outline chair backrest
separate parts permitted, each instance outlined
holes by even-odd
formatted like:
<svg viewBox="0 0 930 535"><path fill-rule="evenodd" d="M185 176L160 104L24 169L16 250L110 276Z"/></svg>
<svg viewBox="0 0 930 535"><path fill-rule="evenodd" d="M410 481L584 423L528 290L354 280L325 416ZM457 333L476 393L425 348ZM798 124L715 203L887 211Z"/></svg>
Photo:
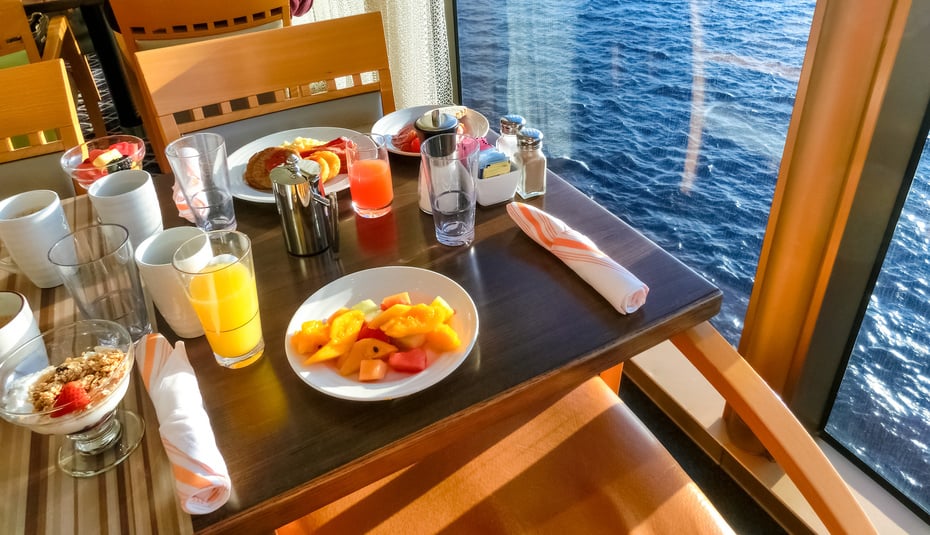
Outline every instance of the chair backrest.
<svg viewBox="0 0 930 535"><path fill-rule="evenodd" d="M40 61L40 55L29 25L21 0L0 0L0 67L5 66L7 61L12 61L18 65Z"/></svg>
<svg viewBox="0 0 930 535"><path fill-rule="evenodd" d="M378 116L395 111L394 96L381 16L378 12L227 37L136 53L144 95L157 121L157 132L148 132L154 146L163 146L184 134L261 116L334 100L373 93L380 97ZM156 154L164 171L169 170L163 154ZM357 124L327 124L326 126L357 126Z"/></svg>
<svg viewBox="0 0 930 535"><path fill-rule="evenodd" d="M137 51L168 46L206 39L227 34L261 30L290 25L289 1L285 0L199 0L195 2L188 0L110 0L110 5L119 27L118 34L126 51L130 55Z"/></svg>
<svg viewBox="0 0 930 535"><path fill-rule="evenodd" d="M65 66L63 60L57 59L15 67L0 69L0 165L0 198L16 192L39 188L55 189L61 196L74 196L73 185L58 164L57 154L82 143L83 139ZM26 170L23 166L47 154L56 154L41 168ZM8 176L8 163L16 162L14 175Z"/></svg>

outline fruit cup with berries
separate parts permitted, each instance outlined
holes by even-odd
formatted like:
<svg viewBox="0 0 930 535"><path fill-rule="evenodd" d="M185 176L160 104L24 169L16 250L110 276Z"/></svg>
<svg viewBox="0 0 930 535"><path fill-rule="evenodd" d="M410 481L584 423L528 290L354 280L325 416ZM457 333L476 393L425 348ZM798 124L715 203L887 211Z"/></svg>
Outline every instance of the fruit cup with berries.
<svg viewBox="0 0 930 535"><path fill-rule="evenodd" d="M142 169L142 160L145 154L145 146L143 140L137 137L128 135L113 135L92 139L63 153L60 161L62 168L77 184L86 189L96 180L106 175L120 170L131 169Z"/></svg>

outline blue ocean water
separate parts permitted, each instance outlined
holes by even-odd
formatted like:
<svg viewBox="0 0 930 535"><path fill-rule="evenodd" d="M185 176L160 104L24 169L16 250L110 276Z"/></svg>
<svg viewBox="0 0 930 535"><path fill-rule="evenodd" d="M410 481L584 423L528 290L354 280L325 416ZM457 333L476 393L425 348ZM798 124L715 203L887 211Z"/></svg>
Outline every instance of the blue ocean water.
<svg viewBox="0 0 930 535"><path fill-rule="evenodd" d="M752 285L809 32L814 0L737 2L662 0L618 2L611 0L541 3L476 0L457 4L463 104L483 112L495 126L500 115L517 112L546 134L544 145L550 168L721 288L726 297L714 326L735 345L738 340ZM926 508L930 501L924 481L930 469L930 376L927 332L921 332L926 313L887 297L889 290L926 303L928 282L896 278L913 270L889 270L888 280L879 280L870 314L837 401L840 412L835 429L862 429L862 424L882 427L863 444L862 433L849 433L852 450L868 458ZM921 206L904 217L923 231L930 204L925 182L912 193ZM902 246L927 264L930 245L924 237ZM920 294L906 291L919 286Z"/></svg>

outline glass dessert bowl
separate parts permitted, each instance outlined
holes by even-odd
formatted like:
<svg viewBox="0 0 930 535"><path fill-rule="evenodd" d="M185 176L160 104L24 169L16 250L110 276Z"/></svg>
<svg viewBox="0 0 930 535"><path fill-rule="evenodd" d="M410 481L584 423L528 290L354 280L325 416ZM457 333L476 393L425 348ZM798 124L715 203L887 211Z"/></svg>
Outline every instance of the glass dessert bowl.
<svg viewBox="0 0 930 535"><path fill-rule="evenodd" d="M17 347L0 364L0 418L42 434L67 435L58 452L58 467L74 477L89 477L113 468L131 454L140 442L144 429L142 419L133 412L116 408L128 390L134 360L133 347L128 331L114 321L96 320L83 320L47 331Z"/></svg>
<svg viewBox="0 0 930 535"><path fill-rule="evenodd" d="M76 182L86 190L97 179L117 171L128 169L141 169L143 158L145 154L145 145L143 140L137 137L129 135L113 135L91 139L80 145L71 148L62 154L60 161L62 169Z"/></svg>

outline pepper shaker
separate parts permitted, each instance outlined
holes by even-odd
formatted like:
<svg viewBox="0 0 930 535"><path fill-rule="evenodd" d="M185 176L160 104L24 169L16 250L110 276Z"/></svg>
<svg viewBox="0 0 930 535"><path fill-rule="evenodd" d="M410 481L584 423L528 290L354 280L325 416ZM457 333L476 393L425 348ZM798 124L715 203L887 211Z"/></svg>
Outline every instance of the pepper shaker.
<svg viewBox="0 0 930 535"><path fill-rule="evenodd" d="M542 151L543 133L534 128L523 128L517 134L517 142L518 150L514 156L514 161L520 169L521 177L516 191L524 200L544 194L546 190L546 182L547 160Z"/></svg>

